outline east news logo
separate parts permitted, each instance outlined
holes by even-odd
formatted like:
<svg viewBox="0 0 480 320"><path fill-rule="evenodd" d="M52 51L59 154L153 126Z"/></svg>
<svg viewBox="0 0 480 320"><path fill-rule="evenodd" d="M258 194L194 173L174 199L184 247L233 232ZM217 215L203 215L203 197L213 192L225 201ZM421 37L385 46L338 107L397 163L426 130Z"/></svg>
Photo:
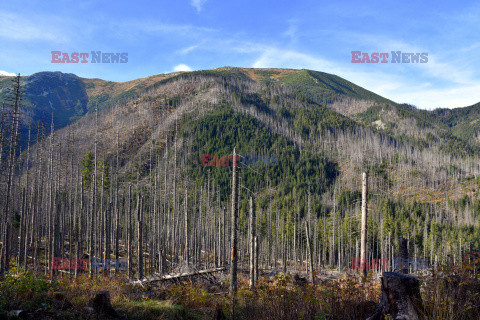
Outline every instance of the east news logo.
<svg viewBox="0 0 480 320"><path fill-rule="evenodd" d="M91 56L90 63L128 63L128 53L125 52L121 53L113 53L97 51L91 51L91 55L89 53L85 52L80 53L78 52L74 52L70 54L67 52L55 51L51 51L52 58L51 63L87 63L89 62L88 58Z"/></svg>
<svg viewBox="0 0 480 320"><path fill-rule="evenodd" d="M351 51L352 58L351 63L400 63L428 63L428 53L412 53L397 51L391 51L391 60L389 61L390 54L387 52L374 52L370 54L366 52L356 51Z"/></svg>

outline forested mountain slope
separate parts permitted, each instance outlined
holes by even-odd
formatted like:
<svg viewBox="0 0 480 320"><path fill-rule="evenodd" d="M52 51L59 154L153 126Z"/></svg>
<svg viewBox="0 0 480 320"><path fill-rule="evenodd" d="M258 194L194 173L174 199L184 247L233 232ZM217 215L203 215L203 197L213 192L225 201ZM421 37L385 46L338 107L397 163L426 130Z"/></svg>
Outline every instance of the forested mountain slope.
<svg viewBox="0 0 480 320"><path fill-rule="evenodd" d="M231 155L234 147L245 160L249 155L278 158L276 163L244 166L240 167L240 234L246 239L249 195L255 196L262 242L262 251L267 261L279 261L281 250L284 259L297 261L297 255L305 254L305 234L302 222L307 219L312 227L315 261L323 265L348 266L351 257L358 254L361 173L366 170L370 177L369 249L372 256L393 256L400 234L408 238L411 251L420 257L446 260L448 254L458 257L470 249L480 249L479 217L480 213L478 145L473 141L465 140L410 106L397 104L333 75L307 70L227 68L153 76L124 83L116 83L95 79L80 79L87 96L85 115L46 138L39 134L31 139L31 148L21 154L18 172L21 178L15 190L18 194L28 184L27 192L46 198L65 209L57 212L74 212L74 217L100 219L87 225L105 226L110 216L126 222L133 213L134 203L145 209L145 235L154 264L158 264L164 254L180 255L181 249L194 243L220 261L226 254L217 248L227 220L225 213L230 204L232 167L213 161L206 167L202 157L206 154L219 158ZM129 229L125 223L117 236L124 240ZM48 214L49 206L39 205L35 212ZM194 223L196 232L179 237L190 226ZM99 237L100 250L106 246L106 233ZM83 190L88 179L97 189ZM42 182L50 185L43 195ZM240 250L246 254L246 243L242 242ZM23 204L19 201L14 204L19 212ZM102 213L98 217L91 214L97 210ZM197 255L197 262L206 263Z"/></svg>

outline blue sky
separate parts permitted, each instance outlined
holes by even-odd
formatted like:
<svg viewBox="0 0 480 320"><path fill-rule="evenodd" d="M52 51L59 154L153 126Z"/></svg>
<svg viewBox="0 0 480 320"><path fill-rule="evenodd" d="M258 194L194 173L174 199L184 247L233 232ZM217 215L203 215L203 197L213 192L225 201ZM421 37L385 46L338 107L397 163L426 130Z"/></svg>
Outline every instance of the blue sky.
<svg viewBox="0 0 480 320"><path fill-rule="evenodd" d="M433 1L344 1L340 4L332 1L239 1L235 0L135 1L130 2L108 1L11 1L1 0L0 13L0 73L18 73L28 75L41 71L58 71L74 73L82 77L104 79L114 81L126 81L155 74L187 70L201 70L226 66L249 67L305 68L336 74L365 88L400 103L411 103L421 108L462 107L480 102L480 34L480 1L449 2ZM120 64L55 64L51 63L51 51L72 52L128 52L128 63ZM394 51L428 53L428 63L372 64L351 64L351 50L370 53Z"/></svg>

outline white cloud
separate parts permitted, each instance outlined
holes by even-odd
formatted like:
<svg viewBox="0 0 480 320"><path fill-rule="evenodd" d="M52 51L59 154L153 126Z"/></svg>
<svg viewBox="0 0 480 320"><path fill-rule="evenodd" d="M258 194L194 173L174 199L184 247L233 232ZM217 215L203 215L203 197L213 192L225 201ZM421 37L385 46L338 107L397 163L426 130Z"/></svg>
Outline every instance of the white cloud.
<svg viewBox="0 0 480 320"><path fill-rule="evenodd" d="M0 71L0 76L16 76L16 75L15 73L11 73L1 70Z"/></svg>
<svg viewBox="0 0 480 320"><path fill-rule="evenodd" d="M174 70L175 72L184 71L192 71L192 70L188 65L184 64L180 64L176 66L175 65Z"/></svg>
<svg viewBox="0 0 480 320"><path fill-rule="evenodd" d="M191 5L197 9L197 12L200 12L201 11L203 6L206 2L208 0L191 0L190 3Z"/></svg>
<svg viewBox="0 0 480 320"><path fill-rule="evenodd" d="M328 70L332 68L332 64L326 60L306 54L295 51L287 50L283 50L275 48L269 48L264 50L258 59L254 62L252 67L257 68L276 68L309 69L324 71Z"/></svg>

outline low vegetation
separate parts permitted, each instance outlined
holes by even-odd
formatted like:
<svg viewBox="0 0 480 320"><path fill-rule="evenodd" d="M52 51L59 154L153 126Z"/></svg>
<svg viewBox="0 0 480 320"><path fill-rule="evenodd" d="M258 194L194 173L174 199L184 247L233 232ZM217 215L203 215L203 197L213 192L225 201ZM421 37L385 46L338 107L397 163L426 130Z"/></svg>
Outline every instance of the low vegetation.
<svg viewBox="0 0 480 320"><path fill-rule="evenodd" d="M358 274L345 271L329 278L319 274L315 275L315 286L300 276L280 273L275 276L260 278L253 290L249 289L247 279L243 275L239 279L239 290L233 299L228 293L228 284L221 275L216 280L193 278L189 281L143 286L132 286L125 276L104 275L91 278L83 274L75 278L58 278L52 279L41 274L13 267L0 283L0 315L13 315L12 310L23 310L27 317L38 319L96 319L97 315L89 308L95 292L109 290L112 304L122 318L135 319L363 319L372 314L380 298L380 279L371 272L363 283ZM466 262L459 266L448 264L419 276L421 283L421 292L427 319L480 319L480 282L477 270L479 266L478 254L471 254Z"/></svg>

